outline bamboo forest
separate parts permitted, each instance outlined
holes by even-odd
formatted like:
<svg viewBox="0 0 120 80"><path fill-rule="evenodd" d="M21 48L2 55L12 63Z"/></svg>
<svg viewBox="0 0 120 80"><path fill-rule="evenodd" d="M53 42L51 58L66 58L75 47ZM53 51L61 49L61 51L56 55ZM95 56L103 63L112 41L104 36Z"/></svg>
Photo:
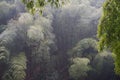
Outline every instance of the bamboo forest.
<svg viewBox="0 0 120 80"><path fill-rule="evenodd" d="M0 80L120 80L120 0L0 0Z"/></svg>

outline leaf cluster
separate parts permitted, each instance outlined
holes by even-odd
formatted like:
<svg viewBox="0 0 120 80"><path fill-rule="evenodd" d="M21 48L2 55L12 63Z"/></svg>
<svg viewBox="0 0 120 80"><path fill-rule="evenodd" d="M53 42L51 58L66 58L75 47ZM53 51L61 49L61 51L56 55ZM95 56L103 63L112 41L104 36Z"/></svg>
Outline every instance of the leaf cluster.
<svg viewBox="0 0 120 80"><path fill-rule="evenodd" d="M99 22L98 28L98 32L99 44L98 42L99 47L99 51L101 51L105 49L108 49L110 50L114 53L115 57L114 55L115 63L115 70L117 74L120 74L120 50L119 52L120 46L120 4L119 6L120 2L119 0L106 0L103 6L103 12L101 18Z"/></svg>
<svg viewBox="0 0 120 80"><path fill-rule="evenodd" d="M24 53L21 53L17 56L12 58L10 61L8 70L6 72L3 77L3 80L24 80L26 75L25 71L26 69L26 60L27 62L26 57Z"/></svg>
<svg viewBox="0 0 120 80"><path fill-rule="evenodd" d="M22 0L25 5L29 11L30 13L34 14L36 12L40 12L38 13L42 14L43 10L46 5L50 5L58 8L59 7L66 3L68 0Z"/></svg>

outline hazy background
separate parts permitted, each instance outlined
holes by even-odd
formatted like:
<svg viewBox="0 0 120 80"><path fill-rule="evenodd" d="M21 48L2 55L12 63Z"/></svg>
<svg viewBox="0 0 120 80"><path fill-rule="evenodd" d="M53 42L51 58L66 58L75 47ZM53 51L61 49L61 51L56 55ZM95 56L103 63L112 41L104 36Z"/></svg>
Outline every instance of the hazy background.
<svg viewBox="0 0 120 80"><path fill-rule="evenodd" d="M19 52L25 52L27 57L27 62L26 79L24 80L113 80L120 79L115 75L114 70L114 66L113 62L114 62L111 55L111 52L107 51L106 51L99 53L97 50L97 40L96 36L97 32L97 24L102 12L102 7L101 7L104 1L105 0L70 0L70 2L60 8L55 8L48 6L46 6L42 16L36 13L35 15L28 13L24 5L21 1L22 0L0 0L0 45L1 47L5 46L5 49L9 51L9 55L5 57L9 60L13 57L19 54ZM4 72L8 70L5 66L9 66L1 62L0 67L0 77L1 79L4 74Z"/></svg>

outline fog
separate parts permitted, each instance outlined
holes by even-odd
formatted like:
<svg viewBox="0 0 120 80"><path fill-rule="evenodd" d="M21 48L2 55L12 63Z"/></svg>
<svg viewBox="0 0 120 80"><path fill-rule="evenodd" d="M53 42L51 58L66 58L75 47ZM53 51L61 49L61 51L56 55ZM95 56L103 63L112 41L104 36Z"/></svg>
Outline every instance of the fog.
<svg viewBox="0 0 120 80"><path fill-rule="evenodd" d="M66 4L59 8L55 8L50 6L46 6L43 12L43 15L39 15L38 13L32 14L28 12L21 0L1 0L0 3L0 80L108 80L119 79L119 78L114 72L114 61L112 57L112 53L111 52L106 50L100 53L98 52L97 47L97 36L96 38L97 30L97 25L100 17L102 13L102 5L104 1L105 0L71 0Z"/></svg>

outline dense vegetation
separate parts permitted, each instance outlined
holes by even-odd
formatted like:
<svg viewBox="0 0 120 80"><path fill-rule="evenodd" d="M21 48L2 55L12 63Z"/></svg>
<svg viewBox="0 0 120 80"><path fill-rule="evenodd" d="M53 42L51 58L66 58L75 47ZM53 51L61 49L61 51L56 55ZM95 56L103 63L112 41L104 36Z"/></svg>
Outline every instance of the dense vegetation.
<svg viewBox="0 0 120 80"><path fill-rule="evenodd" d="M113 52L113 56L115 61L115 68L116 74L120 74L120 53L119 49L120 47L120 43L119 38L120 40L120 33L119 35L120 29L119 24L120 18L119 13L120 15L119 8L120 10L119 2L120 4L119 0L106 0L103 6L103 13L99 23L98 30L98 36L100 41L99 42L99 50L108 49Z"/></svg>
<svg viewBox="0 0 120 80"><path fill-rule="evenodd" d="M98 41L96 37L98 21L101 15L101 7L104 0L69 0L69 3L62 5L68 0L35 0L23 0L23 2L20 0L1 0L0 3L0 80L119 80L120 78L115 74L114 69L114 62L111 51L109 49L105 49L99 53L97 45ZM38 12L33 9L41 9ZM42 15L38 14L42 12ZM100 34L100 38L103 36ZM100 29L101 24L98 29Z"/></svg>
<svg viewBox="0 0 120 80"><path fill-rule="evenodd" d="M25 5L27 8L29 12L33 14L37 12L42 13L44 9L44 8L46 5L50 5L54 7L60 7L64 4L68 2L70 0L22 0L22 1Z"/></svg>

